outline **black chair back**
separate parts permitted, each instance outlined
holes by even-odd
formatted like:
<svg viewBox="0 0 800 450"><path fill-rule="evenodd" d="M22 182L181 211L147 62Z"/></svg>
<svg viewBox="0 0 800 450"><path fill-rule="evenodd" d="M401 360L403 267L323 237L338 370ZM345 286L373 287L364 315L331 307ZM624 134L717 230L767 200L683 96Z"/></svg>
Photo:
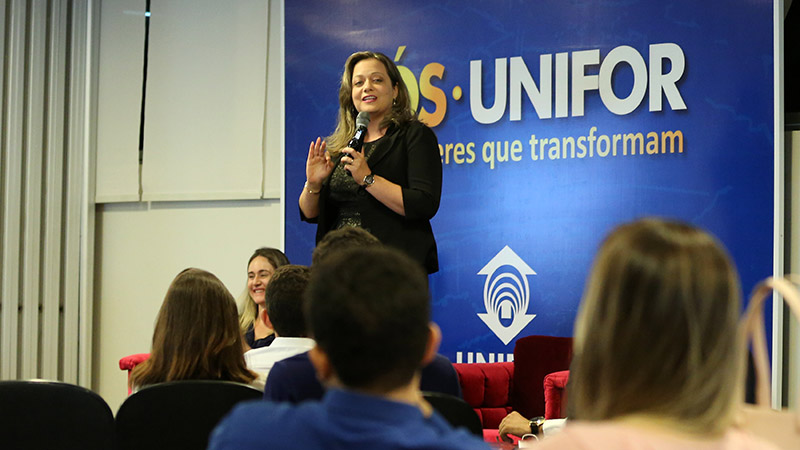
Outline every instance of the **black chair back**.
<svg viewBox="0 0 800 450"><path fill-rule="evenodd" d="M463 427L473 434L477 436L483 437L483 431L481 421L473 408L463 400L457 397L451 395L433 392L423 392L423 396L441 416L445 419L455 428Z"/></svg>
<svg viewBox="0 0 800 450"><path fill-rule="evenodd" d="M209 434L217 424L232 408L238 402L249 400L261 399L263 394L260 390L244 384L221 381L193 380L162 383L145 387L129 396L122 404L116 416L117 442L120 450L146 449L151 450L199 450L207 448Z"/></svg>
<svg viewBox="0 0 800 450"><path fill-rule="evenodd" d="M97 394L80 386L59 382L39 380L29 381L0 381L0 447L7 449L108 450L114 449L114 420L112 412L106 402Z"/></svg>

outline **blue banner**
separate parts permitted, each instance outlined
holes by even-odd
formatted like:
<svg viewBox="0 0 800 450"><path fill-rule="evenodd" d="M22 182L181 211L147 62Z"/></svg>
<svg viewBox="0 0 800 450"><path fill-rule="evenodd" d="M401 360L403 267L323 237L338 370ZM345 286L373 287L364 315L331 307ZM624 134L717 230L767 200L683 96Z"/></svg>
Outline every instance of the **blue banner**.
<svg viewBox="0 0 800 450"><path fill-rule="evenodd" d="M432 222L439 250L440 271L430 277L434 318L443 330L442 353L458 362L506 360L518 337L535 334L569 337L593 256L602 238L619 223L650 215L681 219L709 230L725 244L737 264L745 293L773 270L773 12L772 1L738 0L716 9L697 1L473 1L406 2L312 0L286 3L286 252L293 263L308 264L314 244L315 226L300 222L295 202L302 189L309 141L333 132L338 108L338 87L345 59L356 50L378 50L397 61L421 118L433 128L439 140L444 179L440 210Z"/></svg>

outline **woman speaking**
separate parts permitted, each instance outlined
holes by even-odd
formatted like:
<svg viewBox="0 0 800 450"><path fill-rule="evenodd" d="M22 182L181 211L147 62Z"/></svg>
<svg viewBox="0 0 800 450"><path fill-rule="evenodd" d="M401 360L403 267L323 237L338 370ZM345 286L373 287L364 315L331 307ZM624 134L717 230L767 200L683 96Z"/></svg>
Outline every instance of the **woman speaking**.
<svg viewBox="0 0 800 450"><path fill-rule="evenodd" d="M386 55L376 52L358 52L351 55L346 61L339 91L339 109L337 125L333 134L324 140L318 138L310 143L306 168L306 183L299 199L302 220L318 224L316 239L317 243L329 231L349 226L362 228L373 234L383 243L406 252L423 266L429 274L438 271L438 256L430 221L438 210L441 192L442 168L437 139L432 130L418 120L410 107L408 91L395 64Z"/></svg>

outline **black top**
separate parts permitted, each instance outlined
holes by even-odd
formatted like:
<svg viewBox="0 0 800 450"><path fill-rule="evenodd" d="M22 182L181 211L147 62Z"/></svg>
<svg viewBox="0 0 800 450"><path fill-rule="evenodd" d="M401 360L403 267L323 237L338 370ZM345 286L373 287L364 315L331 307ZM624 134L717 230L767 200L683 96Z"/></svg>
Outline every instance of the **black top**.
<svg viewBox="0 0 800 450"><path fill-rule="evenodd" d="M430 128L418 121L414 121L398 126L390 126L385 136L376 142L375 148L368 160L368 165L374 174L401 186L402 190L405 216L396 214L366 191L364 187L359 187L353 203L359 214L361 227L367 229L384 244L402 250L423 266L429 274L438 271L438 254L430 222L438 210L440 201L442 181L442 167L437 138ZM316 242L320 241L325 234L333 229L341 216L335 202L330 201L330 176L322 185L319 202L319 215L314 218L307 218L300 212L302 220L318 224ZM334 162L338 165L338 157Z"/></svg>
<svg viewBox="0 0 800 450"><path fill-rule="evenodd" d="M273 342L275 338L275 334L273 333L263 338L255 340L254 327L251 325L248 329L245 334L245 338L246 342L251 349L254 349L268 346Z"/></svg>
<svg viewBox="0 0 800 450"><path fill-rule="evenodd" d="M361 187L352 177L343 164L337 164L331 174L329 182L330 188L329 194L327 198L329 203L338 213L334 221L332 230L348 227L354 227L363 228L370 232L372 231L362 225L358 199L359 199ZM363 144L363 154L368 164L370 158L381 139L375 141Z"/></svg>

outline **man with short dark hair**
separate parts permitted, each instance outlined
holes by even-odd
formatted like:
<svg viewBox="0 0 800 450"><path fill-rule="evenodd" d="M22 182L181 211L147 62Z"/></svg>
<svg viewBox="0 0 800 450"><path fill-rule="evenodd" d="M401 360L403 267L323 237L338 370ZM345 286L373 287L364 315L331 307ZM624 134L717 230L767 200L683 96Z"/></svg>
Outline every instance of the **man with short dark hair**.
<svg viewBox="0 0 800 450"><path fill-rule="evenodd" d="M312 253L312 267L316 266L323 260L330 256L346 250L357 248L378 247L382 245L380 241L373 235L362 228L354 227L346 227L328 232L318 243Z"/></svg>
<svg viewBox="0 0 800 450"><path fill-rule="evenodd" d="M308 337L304 308L304 295L310 279L310 271L308 267L290 264L279 267L275 270L265 291L265 309L262 313L261 319L275 331L276 339L268 346L250 350L244 354L248 368L263 375L267 376L274 363L309 350L314 346L314 340Z"/></svg>
<svg viewBox="0 0 800 450"><path fill-rule="evenodd" d="M320 400L326 391L318 378L307 353L301 353L276 362L270 371L270 376L265 383L264 400L287 401L294 403L310 400ZM324 260L333 255L357 248L377 248L383 246L377 238L364 229L356 227L344 227L327 233L316 246L312 255L312 267L316 267ZM462 394L458 376L451 362L445 356L438 354L422 369L420 385L421 390L449 394L460 398Z"/></svg>
<svg viewBox="0 0 800 450"><path fill-rule="evenodd" d="M331 256L315 266L308 292L307 319L317 345L309 353L318 375L329 388L321 402L308 402L297 405L270 402L250 403L236 407L212 434L209 449L216 450L246 448L250 450L290 448L315 449L489 449L487 444L463 430L453 430L423 398L419 388L420 368L434 357L441 337L439 328L430 321L430 303L426 278L418 264L396 250L377 248L362 248Z"/></svg>

